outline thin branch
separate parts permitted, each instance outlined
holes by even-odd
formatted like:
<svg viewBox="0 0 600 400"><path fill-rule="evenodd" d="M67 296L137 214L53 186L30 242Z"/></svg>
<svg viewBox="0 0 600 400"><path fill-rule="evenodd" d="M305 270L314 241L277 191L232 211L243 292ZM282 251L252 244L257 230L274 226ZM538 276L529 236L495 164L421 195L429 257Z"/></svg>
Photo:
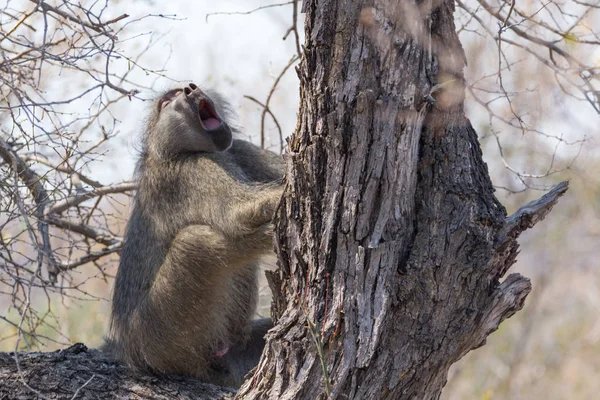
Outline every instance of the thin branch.
<svg viewBox="0 0 600 400"><path fill-rule="evenodd" d="M298 16L298 0L293 0L293 7L292 26L288 30L282 39L285 41L290 32L294 33L296 49L297 55L301 57L302 53L300 42L300 38L299 33L297 28Z"/></svg>
<svg viewBox="0 0 600 400"><path fill-rule="evenodd" d="M59 214L70 208L78 205L92 198L108 194L123 193L130 191L135 190L137 186L135 182L123 182L118 184L105 186L96 188L86 193L75 195L59 201L49 207L44 215Z"/></svg>
<svg viewBox="0 0 600 400"><path fill-rule="evenodd" d="M81 386L77 388L77 389L70 400L75 400L79 394L81 390L87 386L96 376L95 374L91 374L93 375Z"/></svg>
<svg viewBox="0 0 600 400"><path fill-rule="evenodd" d="M75 176L82 181L89 185L93 187L102 187L103 185L99 182L92 179L75 170L68 166L63 165L68 161L66 159L60 164L57 165L53 164L45 158L38 155L27 155L23 156L23 161L33 161L40 164L44 165L56 171L65 173L71 175Z"/></svg>
<svg viewBox="0 0 600 400"><path fill-rule="evenodd" d="M205 21L206 22L208 22L208 18L211 16L218 15L248 15L258 11L270 8L279 7L288 5L292 4L296 1L294 0L295 1L290 1L283 3L270 4L270 5L263 6L244 12L218 12L210 13L206 14ZM30 0L33 1L35 0Z"/></svg>
<svg viewBox="0 0 600 400"><path fill-rule="evenodd" d="M280 81L287 71L300 57L299 55L295 55L282 70L275 80L270 90L265 103L263 111L261 115L261 148L265 149L265 130L264 132L265 124L265 119L267 112L269 108L269 104L274 93Z"/></svg>
<svg viewBox="0 0 600 400"><path fill-rule="evenodd" d="M9 165L13 168L13 171L18 178L23 181L28 189L33 195L34 201L37 206L35 213L38 220L38 228L42 237L42 242L40 254L40 258L48 260L48 271L51 281L53 281L57 273L49 236L48 225L41 218L44 214L46 208L49 202L49 198L40 178L34 171L30 169L22 159L14 152L9 144L0 136L0 157ZM15 195L18 196L18 183L15 181ZM22 213L26 210L21 210Z"/></svg>
<svg viewBox="0 0 600 400"><path fill-rule="evenodd" d="M99 33L102 33L107 35L114 39L116 39L115 37L110 35L102 29L108 25L121 20L128 17L128 15L124 14L107 22L100 24L94 24L94 25L87 23L76 17L54 7L42 1L34 0L29 1L40 6L46 12L51 12L64 18L71 21L93 30Z"/></svg>
<svg viewBox="0 0 600 400"><path fill-rule="evenodd" d="M74 269L80 266L97 260L108 255L115 253L121 250L121 246L111 246L103 250L95 252L91 252L82 257L70 262L64 263L60 263L59 267L62 271L66 271Z"/></svg>
<svg viewBox="0 0 600 400"><path fill-rule="evenodd" d="M110 232L98 227L92 227L87 224L80 224L74 223L65 219L54 216L46 216L46 222L59 228L68 230L82 235L106 246L116 246L121 244L123 240L122 238L114 236Z"/></svg>
<svg viewBox="0 0 600 400"><path fill-rule="evenodd" d="M546 47L553 52L557 53L563 57L568 61L577 64L577 66L585 68L584 64L577 59L573 56L565 51L561 49L553 43L529 34L519 28L514 24L509 24L504 27L509 29L516 33L519 36L536 44ZM502 17L499 12L495 12L491 5L484 0L477 0L484 8L489 13L497 19L503 24L507 17Z"/></svg>
<svg viewBox="0 0 600 400"><path fill-rule="evenodd" d="M271 110L264 104L252 96L244 95L244 98L246 98L256 103L265 109L266 109L269 114L276 125L276 126L278 130L280 142L280 153L283 153L284 147L284 142L282 130L280 125L277 119Z"/></svg>

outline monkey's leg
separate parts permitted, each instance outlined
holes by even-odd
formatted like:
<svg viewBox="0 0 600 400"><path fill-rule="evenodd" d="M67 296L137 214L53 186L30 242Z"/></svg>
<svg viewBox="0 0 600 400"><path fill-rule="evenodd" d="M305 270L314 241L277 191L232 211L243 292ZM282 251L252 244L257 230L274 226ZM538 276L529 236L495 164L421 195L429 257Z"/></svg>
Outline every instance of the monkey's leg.
<svg viewBox="0 0 600 400"><path fill-rule="evenodd" d="M232 281L232 293L236 294L231 296L232 312L229 316L229 330L231 337L231 343L233 345L246 343L249 339L252 328L252 321L255 315L258 301L258 273L259 267L258 263L249 263L246 267L235 275Z"/></svg>
<svg viewBox="0 0 600 400"><path fill-rule="evenodd" d="M267 332L273 325L270 318L264 318L262 319L254 320L252 324L252 330L249 341L244 346L235 346L225 355L221 359L223 365L230 375L232 380L232 386L239 387L243 381L246 374L257 365L265 345L265 341L264 337Z"/></svg>
<svg viewBox="0 0 600 400"><path fill-rule="evenodd" d="M233 241L206 225L193 225L182 229L173 240L167 255L150 289L146 304L141 307L137 324L139 324L138 347L143 353L143 358L152 369L162 372L174 372L194 375L202 379L212 380L210 365L222 345L224 339L228 339L228 321L226 316L230 314L230 287L233 274L247 266L249 254L241 250L244 246L244 240ZM146 333L160 331L161 335L150 335Z"/></svg>

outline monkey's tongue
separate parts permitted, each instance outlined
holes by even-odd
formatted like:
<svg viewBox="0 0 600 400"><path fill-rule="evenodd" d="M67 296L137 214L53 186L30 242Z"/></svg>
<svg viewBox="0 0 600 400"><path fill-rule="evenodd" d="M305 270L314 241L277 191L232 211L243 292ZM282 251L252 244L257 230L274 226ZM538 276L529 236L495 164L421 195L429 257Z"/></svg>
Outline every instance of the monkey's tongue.
<svg viewBox="0 0 600 400"><path fill-rule="evenodd" d="M221 124L221 122L220 120L216 118L210 117L211 118L203 119L202 120L202 124L203 124L205 128L210 130L218 128Z"/></svg>
<svg viewBox="0 0 600 400"><path fill-rule="evenodd" d="M199 101L198 107L198 111L201 122L203 126L206 130L211 130L219 128L221 125L221 121L218 116L212 105L207 101L203 99Z"/></svg>

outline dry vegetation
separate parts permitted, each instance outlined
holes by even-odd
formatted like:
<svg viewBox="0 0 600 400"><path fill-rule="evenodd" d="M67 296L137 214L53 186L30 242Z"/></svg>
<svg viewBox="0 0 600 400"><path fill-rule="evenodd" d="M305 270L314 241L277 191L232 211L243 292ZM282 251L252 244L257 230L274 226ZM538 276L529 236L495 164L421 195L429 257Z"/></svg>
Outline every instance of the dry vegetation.
<svg viewBox="0 0 600 400"><path fill-rule="evenodd" d="M600 280L597 245L600 233L600 154L598 150L600 97L600 1L530 1L525 3L496 0L461 0L457 2L457 24L469 63L467 113L479 133L486 160L502 201L512 211L558 181L571 180L569 193L556 208L553 217L538 226L522 240L522 251L515 269L532 278L534 288L523 311L502 325L483 348L471 353L452 368L443 399L593 399L600 390ZM12 2L0 10L0 212L0 349L39 348L50 350L79 340L92 347L100 344L107 325L110 290L128 206L130 183L95 181L96 160L110 158L111 147L119 133L119 123L110 110L147 98L156 78L169 74L161 65L142 66L138 61L157 38L148 39L135 54L122 54L117 42L138 37L134 22L140 17L100 16L111 12L108 4L97 4L91 13L69 1L49 1L36 9L36 1ZM280 133L275 115L267 107L261 116L261 127L270 126L276 138ZM57 98L54 76L61 82L77 82L68 99ZM263 286L260 313L268 314L269 291ZM142 84L128 75L137 68L150 77ZM278 7L293 20L293 3ZM247 93L255 103L268 104L275 89L265 101ZM296 91L291 80L279 91ZM281 120L296 116L292 106ZM295 21L289 35L298 34ZM270 83L279 82L277 72ZM294 63L293 53L287 71Z"/></svg>

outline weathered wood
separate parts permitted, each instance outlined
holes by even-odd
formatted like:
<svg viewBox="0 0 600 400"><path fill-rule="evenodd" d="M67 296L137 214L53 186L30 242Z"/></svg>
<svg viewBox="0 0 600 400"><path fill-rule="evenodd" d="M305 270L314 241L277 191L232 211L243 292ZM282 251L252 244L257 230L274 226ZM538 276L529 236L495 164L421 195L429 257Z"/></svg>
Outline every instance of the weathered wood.
<svg viewBox="0 0 600 400"><path fill-rule="evenodd" d="M287 170L288 185L278 216L276 249L280 268L269 277L274 294L273 313L278 325L269 333L267 346L255 373L238 392L238 399L437 399L445 383L449 367L469 351L483 344L486 338L504 320L520 309L531 287L528 279L513 273L501 283L500 279L517 258L517 235L543 218L567 187L563 183L537 203L532 203L510 218L496 198L474 129L464 115L464 56L453 22L454 2L450 0L430 2L367 0L304 1L306 16L305 54L298 71L301 83L301 104L297 129L289 143Z"/></svg>
<svg viewBox="0 0 600 400"><path fill-rule="evenodd" d="M83 344L76 344L66 349L48 353L19 353L19 365L21 373L17 369L13 353L0 353L0 399L33 399L37 398L58 399L144 399L160 400L181 399L231 399L234 391L218 387L187 378L170 376L164 377L135 374L123 365L116 364L107 359L100 351L86 348Z"/></svg>

